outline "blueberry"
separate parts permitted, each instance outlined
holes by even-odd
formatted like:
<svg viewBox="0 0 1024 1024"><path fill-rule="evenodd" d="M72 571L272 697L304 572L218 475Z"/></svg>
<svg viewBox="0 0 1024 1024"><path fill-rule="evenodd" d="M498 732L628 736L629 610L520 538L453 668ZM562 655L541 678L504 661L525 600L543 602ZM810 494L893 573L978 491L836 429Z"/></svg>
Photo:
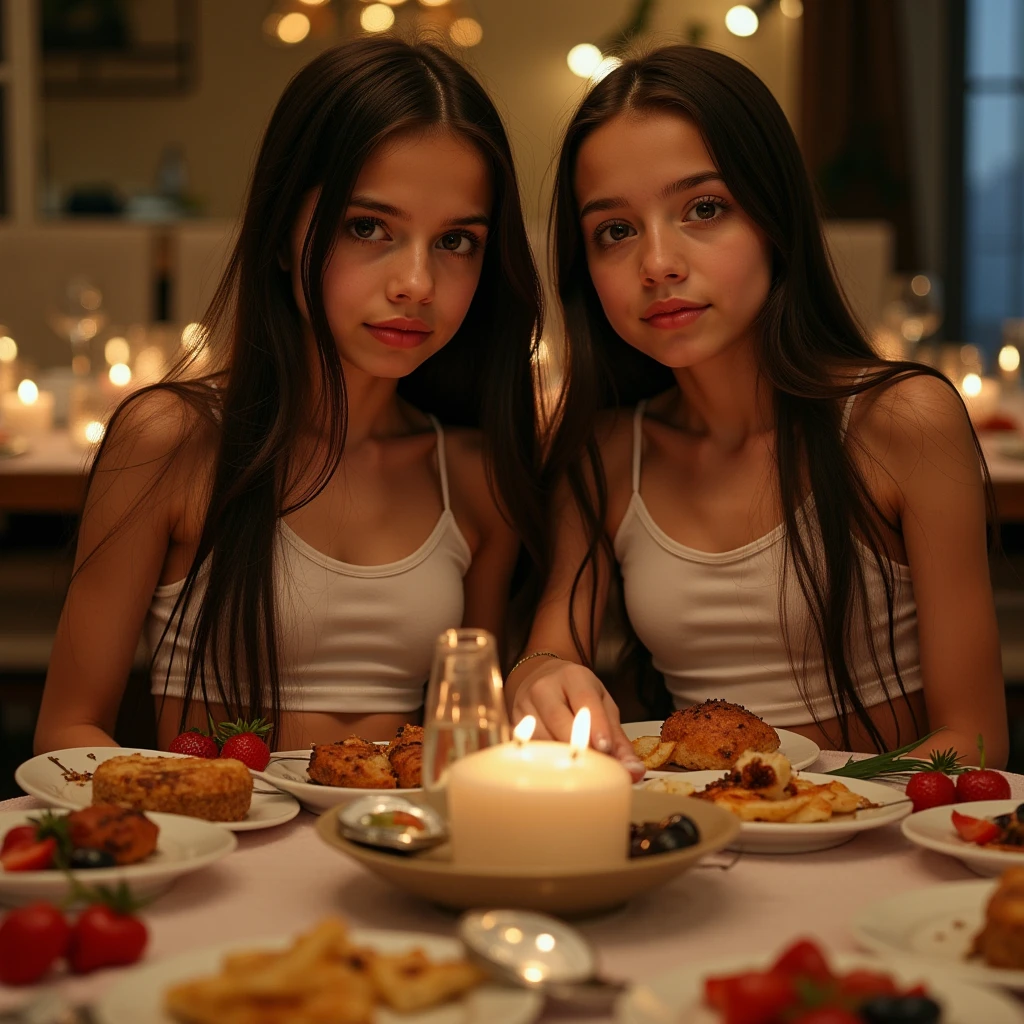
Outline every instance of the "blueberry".
<svg viewBox="0 0 1024 1024"><path fill-rule="evenodd" d="M1009 814L1005 814L1003 815L999 815L992 819L995 824L1002 829L1008 828L1013 820L1013 816Z"/></svg>
<svg viewBox="0 0 1024 1024"><path fill-rule="evenodd" d="M115 857L105 850L88 848L75 848L70 855L70 867L74 869L86 869L103 868L115 866L116 862Z"/></svg>
<svg viewBox="0 0 1024 1024"><path fill-rule="evenodd" d="M1024 804L1017 805L1015 813L1018 822L1024 823Z"/></svg>
<svg viewBox="0 0 1024 1024"><path fill-rule="evenodd" d="M863 1003L858 1012L865 1024L937 1024L940 1018L941 1007L933 1000L922 996L880 996Z"/></svg>

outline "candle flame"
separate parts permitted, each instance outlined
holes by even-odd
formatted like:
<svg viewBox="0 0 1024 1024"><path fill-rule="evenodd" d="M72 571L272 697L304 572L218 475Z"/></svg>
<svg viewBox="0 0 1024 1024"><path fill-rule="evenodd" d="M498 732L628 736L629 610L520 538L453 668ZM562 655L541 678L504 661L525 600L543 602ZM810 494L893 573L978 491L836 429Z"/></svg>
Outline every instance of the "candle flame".
<svg viewBox="0 0 1024 1024"><path fill-rule="evenodd" d="M35 404L39 396L39 390L35 382L29 379L25 379L20 382L17 389L17 393L21 402L25 405L31 405Z"/></svg>
<svg viewBox="0 0 1024 1024"><path fill-rule="evenodd" d="M591 711L585 707L579 710L574 719L571 733L570 744L574 756L588 747L589 743L591 727Z"/></svg>
<svg viewBox="0 0 1024 1024"><path fill-rule="evenodd" d="M527 715L519 722L513 731L514 738L521 744L530 740L535 730L536 724L535 716Z"/></svg>

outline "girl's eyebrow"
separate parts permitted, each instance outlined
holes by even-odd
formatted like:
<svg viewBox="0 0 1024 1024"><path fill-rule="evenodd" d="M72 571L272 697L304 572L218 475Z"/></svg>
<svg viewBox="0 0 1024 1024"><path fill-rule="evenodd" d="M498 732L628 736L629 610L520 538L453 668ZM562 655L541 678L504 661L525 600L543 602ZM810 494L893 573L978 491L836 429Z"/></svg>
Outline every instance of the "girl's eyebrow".
<svg viewBox="0 0 1024 1024"><path fill-rule="evenodd" d="M659 198L666 199L675 194L695 188L709 181L725 182L718 171L711 170L678 179L663 188L659 194ZM625 197L609 197L589 201L581 208L580 215L581 219L593 212L604 211L621 208L630 205Z"/></svg>
<svg viewBox="0 0 1024 1024"><path fill-rule="evenodd" d="M348 206L354 206L373 211L400 220L411 220L411 214L389 204L384 203L364 195L352 195ZM442 226L447 227L477 225L489 228L489 218L483 214L471 214L464 216L450 218L444 221Z"/></svg>

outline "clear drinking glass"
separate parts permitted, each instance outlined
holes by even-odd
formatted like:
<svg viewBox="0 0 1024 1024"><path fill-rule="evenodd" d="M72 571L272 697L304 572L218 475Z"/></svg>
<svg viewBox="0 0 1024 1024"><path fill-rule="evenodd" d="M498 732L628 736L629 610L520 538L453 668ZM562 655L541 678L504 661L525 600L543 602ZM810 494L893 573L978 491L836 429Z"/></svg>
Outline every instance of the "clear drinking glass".
<svg viewBox="0 0 1024 1024"><path fill-rule="evenodd" d="M443 787L448 765L466 755L489 746L510 741L510 728L505 708L501 673L498 666L496 641L489 632L470 629L450 629L438 636L426 698L424 713L423 786L428 789Z"/></svg>

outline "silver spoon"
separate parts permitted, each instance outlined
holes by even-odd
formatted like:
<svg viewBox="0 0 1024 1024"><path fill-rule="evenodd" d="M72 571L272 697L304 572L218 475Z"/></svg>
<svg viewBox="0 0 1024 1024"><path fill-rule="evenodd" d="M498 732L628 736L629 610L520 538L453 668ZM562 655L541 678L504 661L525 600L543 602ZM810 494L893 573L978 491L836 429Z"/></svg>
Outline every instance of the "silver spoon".
<svg viewBox="0 0 1024 1024"><path fill-rule="evenodd" d="M500 980L539 991L558 1001L597 1010L608 1010L627 988L626 984L598 976L596 951L579 932L564 922L544 914L515 910L470 911L459 920L457 932L467 950L468 957Z"/></svg>
<svg viewBox="0 0 1024 1024"><path fill-rule="evenodd" d="M403 852L415 852L439 845L448 839L448 831L444 819L430 807L397 796L381 795L362 797L346 805L338 814L338 828L341 835L349 840L368 846ZM401 817L411 816L418 824L402 823ZM396 813L400 815L399 822L393 821Z"/></svg>

